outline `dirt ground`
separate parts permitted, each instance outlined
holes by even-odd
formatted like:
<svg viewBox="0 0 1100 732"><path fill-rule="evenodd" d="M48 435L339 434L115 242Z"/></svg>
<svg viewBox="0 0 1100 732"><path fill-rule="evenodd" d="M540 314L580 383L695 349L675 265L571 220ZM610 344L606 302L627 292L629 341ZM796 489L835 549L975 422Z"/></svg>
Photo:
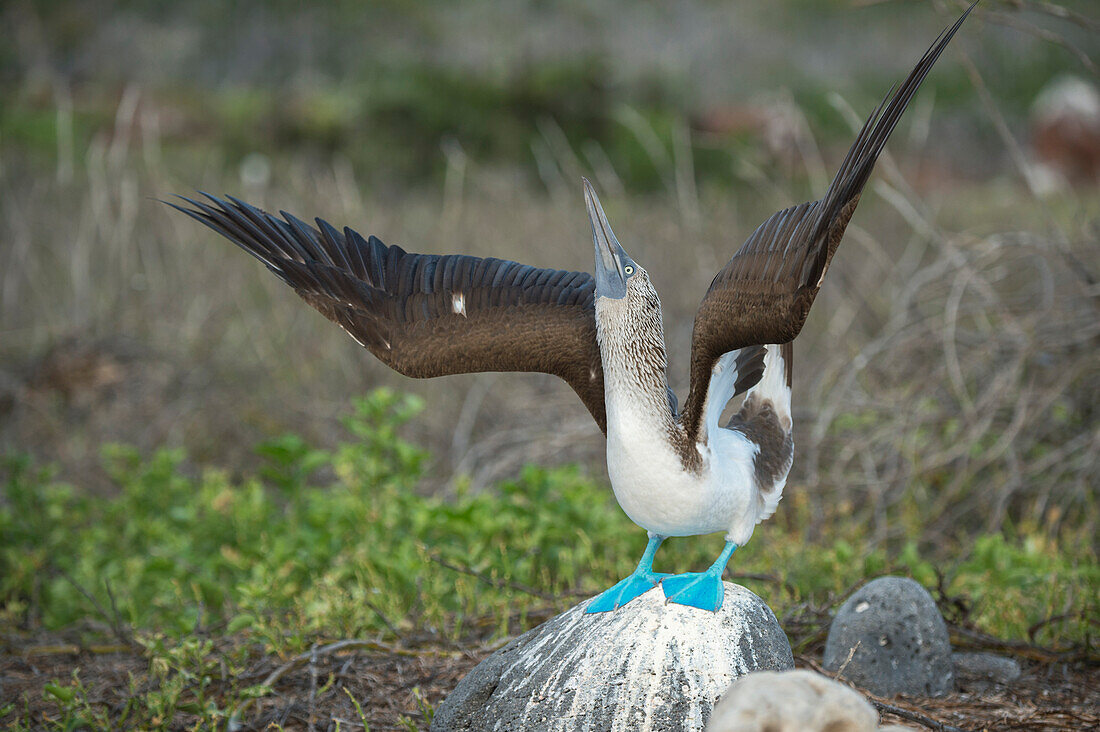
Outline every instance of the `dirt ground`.
<svg viewBox="0 0 1100 732"><path fill-rule="evenodd" d="M259 656L245 674L216 682L207 692L215 695L231 687L270 683L275 693L257 701L243 716L244 729L330 730L363 728L362 718L373 731L427 729L429 708L437 707L467 672L491 652L494 648L403 648L365 641L344 641L292 660ZM914 698L872 699L879 707L884 721L921 729L956 730L1079 730L1100 728L1100 669L1096 665L1022 661L1024 674L1009 686L961 689L957 693L938 699ZM75 669L88 690L90 703L107 707L113 718L125 708L131 676L141 687L151 684L148 662L139 651L81 648L61 640L41 637L22 647L8 645L0 656L0 700L17 702L17 708L1 725L14 722L18 715L45 729L58 719L57 706L44 698L43 687L52 680L67 681ZM193 729L197 719L178 715L168 729ZM796 666L817 669L816 659L799 655ZM359 701L363 718L352 700Z"/></svg>

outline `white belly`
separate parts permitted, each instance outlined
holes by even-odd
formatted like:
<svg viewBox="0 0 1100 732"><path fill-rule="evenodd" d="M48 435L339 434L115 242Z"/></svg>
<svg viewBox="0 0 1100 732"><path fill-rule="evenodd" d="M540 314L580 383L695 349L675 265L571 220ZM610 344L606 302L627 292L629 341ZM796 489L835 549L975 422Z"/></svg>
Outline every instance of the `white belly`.
<svg viewBox="0 0 1100 732"><path fill-rule="evenodd" d="M703 451L702 469L696 472L686 471L665 435L642 429L634 430L608 429L607 462L610 480L617 500L630 519L650 532L663 536L680 536L724 532L733 540L744 544L756 522L756 489L753 477L753 458L758 448L739 433L722 429L716 430L711 443Z"/></svg>

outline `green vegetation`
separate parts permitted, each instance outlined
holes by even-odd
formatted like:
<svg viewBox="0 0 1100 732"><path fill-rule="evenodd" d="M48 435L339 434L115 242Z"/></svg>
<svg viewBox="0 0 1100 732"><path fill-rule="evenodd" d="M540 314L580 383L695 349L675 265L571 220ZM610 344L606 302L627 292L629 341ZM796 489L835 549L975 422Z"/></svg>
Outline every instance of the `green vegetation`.
<svg viewBox="0 0 1100 732"><path fill-rule="evenodd" d="M916 3L608 4L351 3L177 4L130 0L106 11L96 2L9 3L0 8L0 564L0 625L9 669L62 657L15 699L0 699L0 726L203 728L225 720L249 700L269 713L308 698L284 678L274 692L261 684L269 670L318 644L352 637L388 644L369 653L452 665L451 649L471 660L491 645L602 589L631 570L646 539L616 505L603 478L599 433L566 387L535 375L460 377L407 384L306 307L250 258L156 201L199 188L351 227L415 251L462 252L577 270L591 266L591 241L578 186L581 174L596 180L625 246L659 278L674 386L683 389L691 319L713 273L768 214L819 194L852 138L851 119L868 113L959 6ZM888 148L796 347L797 456L784 504L729 565L736 578L769 602L799 651L815 654L831 609L856 585L882 573L906 573L934 591L952 627L1096 658L1098 485L1095 236L1100 197L1088 186L1041 198L1028 192L1012 146L1027 151L1027 112L1040 89L1062 73L1083 74L1096 34L1072 17L1087 5L984 3L931 75ZM348 685L328 687L329 717L415 727L432 713L411 680L398 713ZM719 536L670 540L656 557L658 570L683 571L709 565L722 542ZM419 400L381 390L353 403L342 432L332 419L349 395L384 386L414 389L433 409L418 419ZM454 687L454 674L426 692L434 701Z"/></svg>
<svg viewBox="0 0 1100 732"><path fill-rule="evenodd" d="M104 457L118 492L102 498L81 493L23 457L8 457L0 511L0 621L13 626L63 629L97 617L123 639L131 634L144 649L153 683L133 692L132 704L115 723L150 725L184 712L212 724L266 689L244 683L215 699L203 692L215 678L238 676L255 650L287 657L321 641L355 637L401 638L405 634L429 632L446 642L471 637L489 617L498 638L509 634L509 618L537 607L563 608L630 572L646 538L617 508L606 487L574 468L526 468L517 479L480 494L461 489L451 498L423 496L416 490L428 454L399 437L399 427L419 410L419 400L380 390L356 402L345 424L351 438L331 451L316 450L291 434L258 447L268 461L260 475L236 480L217 468L194 475L180 451L164 450L144 460L134 450L113 445ZM980 536L964 559L945 564L924 556L909 542L895 552L861 550L866 531L839 516L830 518L832 543L810 545L802 532L782 526L809 525L808 503L795 491L788 499L788 521L761 526L754 540L736 555L731 570L768 578L743 581L767 599L781 619L805 605L828 607L854 585L881 573L904 573L972 604L977 628L1007 639L1026 639L1030 627L1042 625L1033 639L1058 647L1087 640L1100 569L1088 537L1040 538L1039 532ZM45 687L61 711L60 729L106 720L105 711L89 704L78 675ZM670 540L657 559L659 569L682 571L709 563L718 538Z"/></svg>
<svg viewBox="0 0 1100 732"><path fill-rule="evenodd" d="M253 152L275 157L290 150L323 160L338 151L375 180L390 183L439 182L447 163L440 146L456 146L478 163L516 168L533 182L551 183L545 167L609 166L629 191L653 192L667 184L666 158L692 167L701 185L736 185L741 159L763 144L769 127L788 127L793 120L772 117L746 126L744 119L767 111L759 93L789 88L818 144L844 146L851 131L828 97L838 91L864 116L909 66L891 53L879 63L849 63L842 85L823 84L820 69L796 53L781 63L749 47L735 55L736 69L700 68L702 49L684 49L685 61L671 65L615 52L631 22L624 22L624 8L564 7L554 14L555 26L547 30L559 46L519 56L489 24L452 28L454 20L439 5L431 9L408 3L326 4L317 8L271 5L226 9L223 4L203 2L169 8L147 0L127 3L106 19L92 3L42 3L11 12L9 24L28 23L48 50L41 53L14 43L0 51L0 140L48 158L58 155L58 137L71 135L78 151L96 134L130 121L116 118L120 96L133 92L141 98L139 126L158 120L155 134L168 153L218 149L234 164ZM672 14L687 26L723 22L714 32L745 26L761 37L783 34L784 44L798 51L840 53L825 26L852 32L852 9L791 0L736 12L689 3ZM1073 64L1074 55L1056 43L1007 44L968 33L967 44L978 47L1004 115L1020 125L1041 88ZM964 67L943 63L926 82L924 94L943 110L942 116L965 114L976 89ZM927 8L896 5L874 10L874 27L894 42L911 40L910 23L937 25ZM134 25L188 36L176 64L163 62L164 49L117 29ZM714 133L696 125L700 118L731 113L743 122ZM657 9L632 9L635 24L676 24ZM471 49L488 43L501 46L493 63L470 61ZM60 69L47 85L35 70L45 52ZM73 56L103 67L87 77L64 65ZM128 38L114 56L97 41L101 32ZM568 24L603 29L580 39ZM315 29L326 41L302 40L301 27ZM132 82L127 61L144 69L143 81ZM854 49L873 43L858 36L846 40ZM737 34L715 36L711 43L733 43ZM407 46L395 50L387 40L405 37ZM580 154L560 158L566 144ZM744 82L726 85L721 79L732 76ZM778 157L802 154L791 148ZM691 126L687 140L676 137ZM541 14L535 3L526 12Z"/></svg>

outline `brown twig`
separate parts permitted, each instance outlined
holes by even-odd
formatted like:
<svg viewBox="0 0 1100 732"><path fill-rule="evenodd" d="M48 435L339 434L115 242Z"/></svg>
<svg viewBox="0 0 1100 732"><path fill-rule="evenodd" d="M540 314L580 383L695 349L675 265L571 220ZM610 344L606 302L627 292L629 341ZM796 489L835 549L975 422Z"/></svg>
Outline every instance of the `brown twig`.
<svg viewBox="0 0 1100 732"><path fill-rule="evenodd" d="M429 560L447 569L472 576L489 585L499 589L513 589L539 598L548 601L554 601L556 597L540 591L525 584L512 581L499 580L488 576L471 568L452 564L443 559L434 552L428 552L427 556Z"/></svg>
<svg viewBox="0 0 1100 732"><path fill-rule="evenodd" d="M396 626L378 607L368 600L362 597L361 601L365 606L373 612L394 635L394 636L400 640L403 636Z"/></svg>
<svg viewBox="0 0 1100 732"><path fill-rule="evenodd" d="M106 583L108 595L115 615L109 614L92 594L80 584L63 568L58 567L58 572L92 604L97 613L101 616L111 629L117 640L128 647L133 648L138 645L129 632L125 629L121 619L117 614L117 608L113 594L110 589L109 583Z"/></svg>
<svg viewBox="0 0 1100 732"><path fill-rule="evenodd" d="M124 643L129 643L132 645L136 645L131 633L126 629L120 613L118 609L116 600L110 585L109 580L105 578L104 583L111 609L111 621L112 629L116 637Z"/></svg>
<svg viewBox="0 0 1100 732"><path fill-rule="evenodd" d="M843 670L834 673L827 671L813 659L800 654L798 658L799 662L817 672L851 688L867 698L879 711L895 715L937 731L938 732L965 732L960 728L952 726L910 707L904 708L888 702L884 699L862 689L840 675Z"/></svg>
<svg viewBox="0 0 1100 732"><path fill-rule="evenodd" d="M1003 640L977 630L949 623L952 644L965 647L997 651L1047 664L1085 660L1090 658L1089 648L1078 645L1062 649L1045 647L1023 641Z"/></svg>
<svg viewBox="0 0 1100 732"><path fill-rule="evenodd" d="M41 656L72 655L79 655L85 653L97 655L130 652L135 650L135 645L111 644L81 645L71 644L61 644L59 645L50 645L30 646L21 651L21 655L28 657Z"/></svg>
<svg viewBox="0 0 1100 732"><path fill-rule="evenodd" d="M278 681L289 672L308 662L315 664L318 658L350 650L374 650L397 655L417 657L425 655L461 657L460 653L431 650L419 651L397 647L366 639L344 639L324 646L312 648L293 657L265 677L260 685L270 689ZM255 700L254 696L248 699L232 714L238 724Z"/></svg>
<svg viewBox="0 0 1100 732"><path fill-rule="evenodd" d="M1065 7L1052 2L1038 2L1030 4L1030 9L1061 19L1067 20L1088 30L1100 32L1100 22L1069 9Z"/></svg>
<svg viewBox="0 0 1100 732"><path fill-rule="evenodd" d="M927 715L917 711L900 707L880 700L872 695L868 694L869 699L879 712L891 714L922 725L938 732L966 732L962 729L939 721Z"/></svg>
<svg viewBox="0 0 1100 732"><path fill-rule="evenodd" d="M727 572L726 577L733 580L737 580L746 579L767 582L780 585L790 594L793 596L797 594L794 586L785 580L770 574L742 572Z"/></svg>
<svg viewBox="0 0 1100 732"><path fill-rule="evenodd" d="M316 705L317 683L318 674L317 665L317 646L315 643L310 652L309 661L310 680L309 684L308 707L308 728L309 732L313 732L314 726Z"/></svg>
<svg viewBox="0 0 1100 732"><path fill-rule="evenodd" d="M1092 59L1083 51L1056 32L1041 28L1012 16L993 11L985 12L984 17L987 21L1000 24L1032 35L1042 40L1062 47L1074 55L1080 64L1094 75L1100 75L1100 69Z"/></svg>
<svg viewBox="0 0 1100 732"><path fill-rule="evenodd" d="M1086 617L1084 612L1070 612L1051 616L1035 623L1029 627L1027 632L1029 640L1034 644L1036 634L1040 630L1048 625L1066 620L1075 619L1085 619L1088 624L1093 625L1100 625L1100 621L1092 617Z"/></svg>

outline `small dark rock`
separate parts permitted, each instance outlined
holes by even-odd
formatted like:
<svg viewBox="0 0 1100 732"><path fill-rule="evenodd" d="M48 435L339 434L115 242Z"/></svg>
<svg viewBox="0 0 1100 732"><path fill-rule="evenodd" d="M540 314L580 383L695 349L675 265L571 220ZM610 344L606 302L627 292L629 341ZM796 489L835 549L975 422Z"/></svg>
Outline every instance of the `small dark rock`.
<svg viewBox="0 0 1100 732"><path fill-rule="evenodd" d="M1019 663L1014 659L989 653L975 652L964 652L953 654L956 678L960 686L974 688L983 688L993 684L1007 685L1020 677L1021 671Z"/></svg>
<svg viewBox="0 0 1100 732"><path fill-rule="evenodd" d="M785 670L794 667L789 642L766 603L746 589L726 582L722 609L714 613L665 602L661 589L654 589L615 612L584 615L585 601L514 640L473 669L437 709L431 728L434 732L512 731L645 729L652 732L702 730L717 699L737 677L758 670Z"/></svg>
<svg viewBox="0 0 1100 732"><path fill-rule="evenodd" d="M941 696L954 689L954 667L946 625L931 596L920 584L908 578L884 577L873 580L856 591L840 608L831 625L826 644L823 666L830 671L843 670L843 677L880 696L891 696L901 693L923 696Z"/></svg>

